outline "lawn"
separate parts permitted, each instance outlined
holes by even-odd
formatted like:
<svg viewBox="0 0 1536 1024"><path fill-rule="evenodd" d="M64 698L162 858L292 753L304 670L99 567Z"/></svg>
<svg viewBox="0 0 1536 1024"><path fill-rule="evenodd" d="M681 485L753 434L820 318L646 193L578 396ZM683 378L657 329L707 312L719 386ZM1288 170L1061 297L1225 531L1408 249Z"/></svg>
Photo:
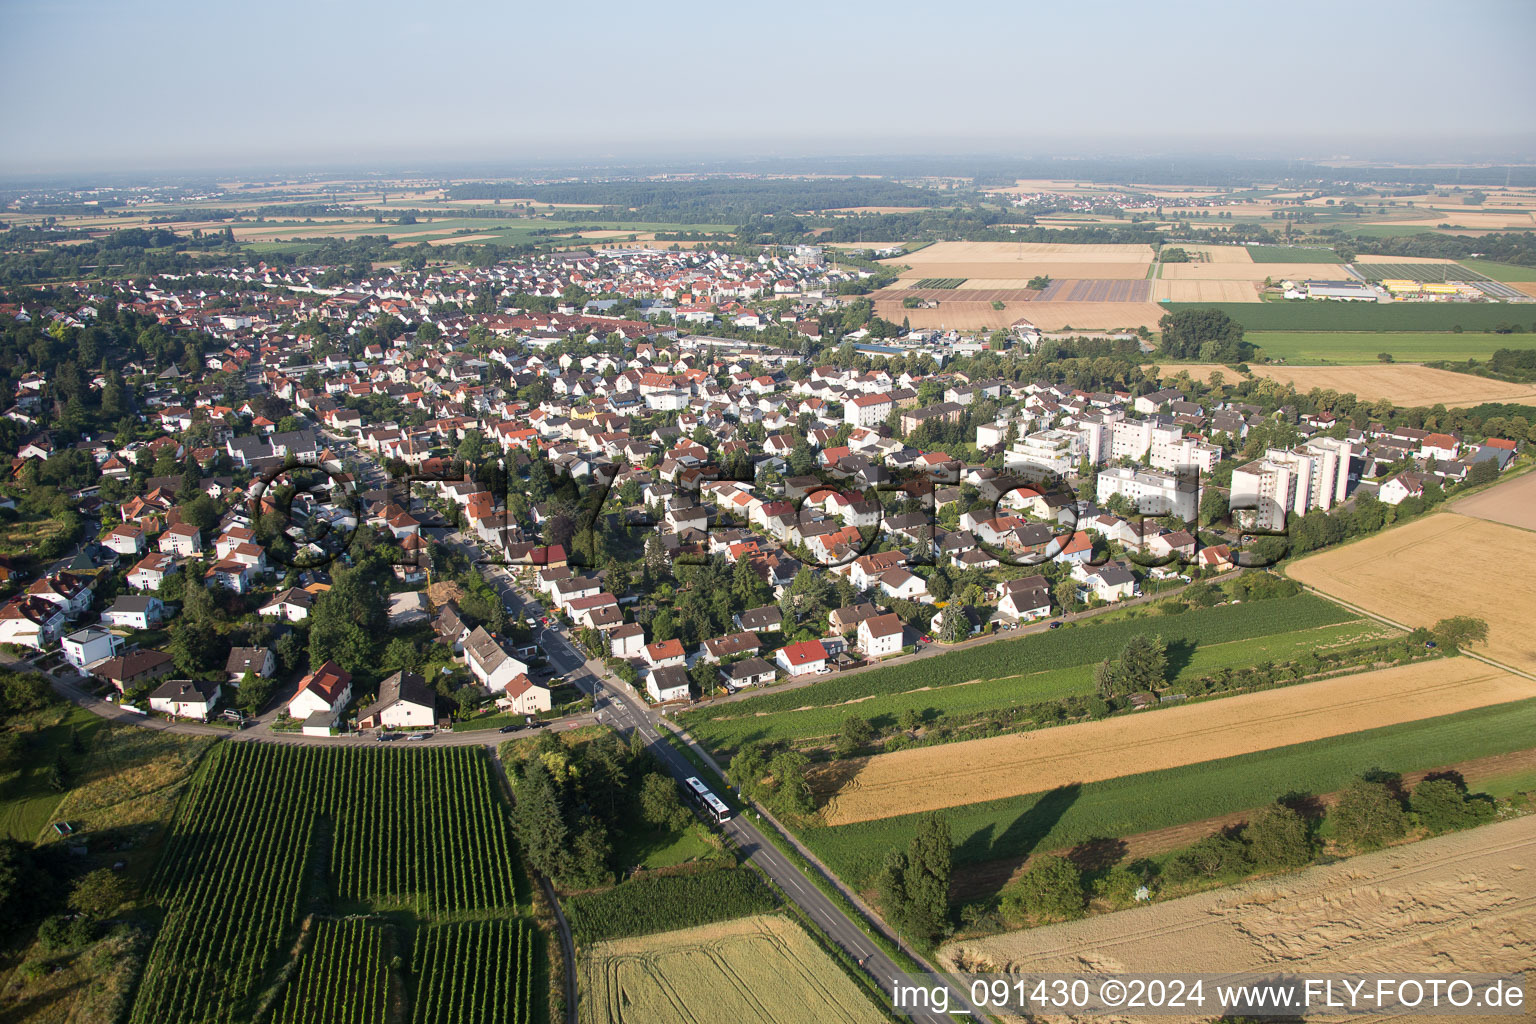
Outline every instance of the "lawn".
<svg viewBox="0 0 1536 1024"><path fill-rule="evenodd" d="M1123 837L1259 806L1289 792L1327 793L1340 789L1358 773L1378 767L1395 772L1426 770L1467 760L1529 748L1536 733L1536 700L1526 700L1219 760L946 810L955 843L954 863L961 865L1024 856L1036 848L1055 849L1098 837ZM889 850L905 848L915 831L918 814L834 827L811 827L801 837L836 874L860 888L870 884Z"/></svg>
<svg viewBox="0 0 1536 1024"><path fill-rule="evenodd" d="M1289 598L1193 610L1177 616L1143 615L1102 623L1094 622L953 651L937 657L688 712L678 718L703 745L722 754L751 739L795 739L835 734L846 715L859 714L886 728L894 726L905 709L958 715L1092 692L1092 666L1102 659L1116 657L1131 636L1145 632L1161 635L1169 647L1170 663L1178 677L1189 678L1230 663L1193 660L1208 648L1207 659L1233 641L1250 647L1258 659L1280 660L1283 640L1274 647L1254 641L1308 631L1306 643L1334 643L1339 637L1320 638L1309 631L1352 621L1354 617L1335 605L1310 594ZM1228 647L1218 656L1230 659L1234 648Z"/></svg>
<svg viewBox="0 0 1536 1024"><path fill-rule="evenodd" d="M0 776L0 833L21 841L35 841L54 819L54 813L66 793L51 786L51 767L61 758L73 769L82 752L90 748L97 734L108 725L105 720L73 704L36 712L8 730L20 734L22 745L18 766Z"/></svg>
<svg viewBox="0 0 1536 1024"><path fill-rule="evenodd" d="M1083 663L1033 673L934 689L924 688L852 704L809 708L768 715L711 720L704 711L687 720L691 735L709 749L725 754L752 740L813 742L829 740L841 730L844 718L854 715L866 718L878 729L895 729L905 711L916 711L930 727L945 718L964 719L982 712L1094 693L1093 664ZM1359 619L1344 623L1193 647L1192 654L1173 644L1176 668L1171 681L1192 680L1225 668L1249 667L1264 661L1285 662L1314 649L1335 651L1374 641L1397 632ZM1135 620L1140 630L1168 635L1161 624L1178 620Z"/></svg>
<svg viewBox="0 0 1536 1024"><path fill-rule="evenodd" d="M1336 264L1340 262L1338 255L1333 249L1316 247L1265 245L1250 245L1245 248L1254 263L1309 263Z"/></svg>
<svg viewBox="0 0 1536 1024"><path fill-rule="evenodd" d="M1245 334L1245 340L1259 347L1272 359L1282 359L1290 363L1334 363L1343 364L1376 362L1379 353L1388 352L1399 362L1478 359L1488 359L1496 348L1536 348L1536 334L1461 333L1407 332L1339 332L1265 331Z"/></svg>
<svg viewBox="0 0 1536 1024"><path fill-rule="evenodd" d="M707 859L718 851L706 841L701 832L702 826L694 825L677 832L642 832L626 831L615 837L615 859L623 868L638 866L650 870L672 867L687 862Z"/></svg>
<svg viewBox="0 0 1536 1024"><path fill-rule="evenodd" d="M1461 265L1485 275L1496 281L1507 282L1536 282L1536 267L1519 266L1490 260L1476 259L1464 259L1459 261Z"/></svg>
<svg viewBox="0 0 1536 1024"><path fill-rule="evenodd" d="M1294 331L1312 332L1345 331L1447 332L1458 326L1467 331L1491 330L1500 325L1519 324L1536 331L1536 305L1495 303L1349 303L1303 300L1258 303L1162 303L1169 313L1187 309L1219 309L1251 332Z"/></svg>

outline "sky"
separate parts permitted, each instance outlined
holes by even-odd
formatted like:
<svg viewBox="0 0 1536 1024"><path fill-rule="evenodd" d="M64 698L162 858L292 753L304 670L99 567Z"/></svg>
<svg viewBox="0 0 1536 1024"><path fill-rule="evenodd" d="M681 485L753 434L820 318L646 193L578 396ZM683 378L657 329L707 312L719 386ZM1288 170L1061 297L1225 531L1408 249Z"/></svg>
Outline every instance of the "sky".
<svg viewBox="0 0 1536 1024"><path fill-rule="evenodd" d="M446 166L464 163L942 153L1036 156L1199 155L1466 161L1536 160L1536 3L1531 0L1331 0L1262 4L1233 0L1106 0L973 2L826 0L815 2L528 2L271 0L257 5L182 0L0 0L0 36L8 43L0 71L0 174Z"/></svg>

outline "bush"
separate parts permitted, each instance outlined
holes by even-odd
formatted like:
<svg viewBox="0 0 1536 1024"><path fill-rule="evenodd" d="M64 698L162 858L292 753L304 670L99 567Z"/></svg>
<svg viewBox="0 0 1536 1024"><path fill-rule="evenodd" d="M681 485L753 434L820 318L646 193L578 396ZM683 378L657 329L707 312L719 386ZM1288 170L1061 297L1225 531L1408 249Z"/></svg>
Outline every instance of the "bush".
<svg viewBox="0 0 1536 1024"><path fill-rule="evenodd" d="M572 897L564 907L577 941L583 943L676 930L771 911L777 907L775 895L759 874L753 869L730 867L689 874L637 877L601 892Z"/></svg>
<svg viewBox="0 0 1536 1024"><path fill-rule="evenodd" d="M1250 870L1251 864L1247 849L1242 842L1223 834L1214 834L1173 855L1164 871L1171 882L1180 883L1198 879L1214 879L1245 874Z"/></svg>
<svg viewBox="0 0 1536 1024"><path fill-rule="evenodd" d="M44 920L38 928L37 937L39 943L45 952L57 952L81 947L92 941L95 935L95 923L85 916L55 915Z"/></svg>
<svg viewBox="0 0 1536 1024"><path fill-rule="evenodd" d="M1359 850L1365 851L1377 849L1404 835L1407 828L1407 818L1396 795L1386 783L1362 777L1345 789L1331 815L1336 834L1340 841Z"/></svg>
<svg viewBox="0 0 1536 1024"><path fill-rule="evenodd" d="M1093 884L1093 892L1096 897L1103 899L1116 908L1126 907L1135 902L1135 894L1145 883L1142 877L1124 865L1115 865Z"/></svg>
<svg viewBox="0 0 1536 1024"><path fill-rule="evenodd" d="M1001 905L1004 918L1011 924L1041 923L1071 919L1082 915L1084 908L1084 889L1080 871L1072 862L1061 856L1039 856L1022 877L1003 891Z"/></svg>
<svg viewBox="0 0 1536 1024"><path fill-rule="evenodd" d="M1296 811L1277 802L1262 809L1249 823L1244 832L1244 838L1249 845L1249 853L1255 864L1262 868L1292 868L1302 866L1312 859L1313 843L1305 821Z"/></svg>
<svg viewBox="0 0 1536 1024"><path fill-rule="evenodd" d="M1469 799L1464 784L1450 777L1426 778L1413 791L1410 801L1410 806L1419 824L1432 833L1437 834L1470 827L1491 819L1494 812L1493 804L1485 799Z"/></svg>

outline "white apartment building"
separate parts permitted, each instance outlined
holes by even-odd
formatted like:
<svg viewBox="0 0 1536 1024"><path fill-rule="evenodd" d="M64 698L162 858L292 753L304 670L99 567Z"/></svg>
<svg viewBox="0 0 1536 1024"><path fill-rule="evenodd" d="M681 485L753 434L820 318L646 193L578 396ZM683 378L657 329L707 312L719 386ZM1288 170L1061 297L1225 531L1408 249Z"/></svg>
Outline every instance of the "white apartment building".
<svg viewBox="0 0 1536 1024"><path fill-rule="evenodd" d="M872 394L856 396L844 403L844 421L854 427L873 427L885 422L894 407L890 394Z"/></svg>
<svg viewBox="0 0 1536 1024"><path fill-rule="evenodd" d="M1284 531L1287 511L1303 514L1313 509L1328 509L1348 498L1351 480L1350 469L1357 452L1356 442L1322 437L1310 440L1296 450L1269 449L1263 458L1234 469L1231 486L1231 506L1243 524L1260 530Z"/></svg>
<svg viewBox="0 0 1536 1024"><path fill-rule="evenodd" d="M1197 515L1197 489L1195 483L1166 472L1152 470L1117 467L1101 471L1097 478L1096 497L1100 502L1114 495L1122 495L1132 502L1143 515L1174 515L1191 522Z"/></svg>
<svg viewBox="0 0 1536 1024"><path fill-rule="evenodd" d="M1180 437L1176 442L1169 444L1154 443L1150 450L1150 464L1153 468L1174 472L1192 468L1204 473L1211 471L1223 455L1221 447L1192 437Z"/></svg>
<svg viewBox="0 0 1536 1024"><path fill-rule="evenodd" d="M1075 470L1082 454L1081 443L1077 432L1061 429L1050 429L1031 433L1005 452L1005 468L1010 471L1033 470L1043 470L1065 475Z"/></svg>

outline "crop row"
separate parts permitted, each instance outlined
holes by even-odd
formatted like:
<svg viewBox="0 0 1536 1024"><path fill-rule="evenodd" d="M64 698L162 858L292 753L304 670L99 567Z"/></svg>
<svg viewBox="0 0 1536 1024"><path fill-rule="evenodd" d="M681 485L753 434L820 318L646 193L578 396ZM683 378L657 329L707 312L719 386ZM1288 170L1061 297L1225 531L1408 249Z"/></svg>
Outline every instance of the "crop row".
<svg viewBox="0 0 1536 1024"><path fill-rule="evenodd" d="M314 925L311 945L301 958L295 975L290 979L273 1019L273 1024L383 1024L386 1018L389 982L387 962L383 954L382 927L359 917L342 920L318 919Z"/></svg>
<svg viewBox="0 0 1536 1024"><path fill-rule="evenodd" d="M1536 700L1526 700L1237 756L1018 797L960 806L942 812L949 822L955 842L954 861L958 865L1021 857L1035 850L1054 850L1095 838L1123 837L1260 806L1288 792L1328 793L1340 789L1361 772L1377 767L1402 772L1430 769L1527 748L1536 734ZM801 837L836 874L859 889L867 885L881 867L888 850L907 848L921 815L906 815L847 825L806 829Z"/></svg>
<svg viewBox="0 0 1536 1024"><path fill-rule="evenodd" d="M565 909L575 937L582 943L688 928L774 910L777 905L775 895L755 870L744 868L719 868L692 874L645 876L624 882L608 890L570 898Z"/></svg>
<svg viewBox="0 0 1536 1024"><path fill-rule="evenodd" d="M530 1016L533 969L533 940L528 926L520 919L446 924L423 928L418 934L412 960L418 983L412 1018L413 1024L526 1024Z"/></svg>
<svg viewBox="0 0 1536 1024"><path fill-rule="evenodd" d="M414 750L314 748L242 743L220 745L184 799L149 893L166 914L149 956L131 1019L136 1024L164 1021L225 1021L239 1018L280 951L292 943L304 897L379 904L425 911L508 908L516 904L505 812L496 797L484 750L466 747Z"/></svg>
<svg viewBox="0 0 1536 1024"><path fill-rule="evenodd" d="M1223 643L1338 623L1353 617L1333 603L1305 594L1287 598L1194 610L1175 616L1131 618L1105 623L1092 623L959 649L937 657L838 678L805 687L712 706L679 716L690 727L704 719L749 716L815 706L828 706L867 696L908 692L924 687L942 687L974 680L999 680L1068 666L1092 664L1118 656L1132 635L1153 632L1160 634L1169 646Z"/></svg>

